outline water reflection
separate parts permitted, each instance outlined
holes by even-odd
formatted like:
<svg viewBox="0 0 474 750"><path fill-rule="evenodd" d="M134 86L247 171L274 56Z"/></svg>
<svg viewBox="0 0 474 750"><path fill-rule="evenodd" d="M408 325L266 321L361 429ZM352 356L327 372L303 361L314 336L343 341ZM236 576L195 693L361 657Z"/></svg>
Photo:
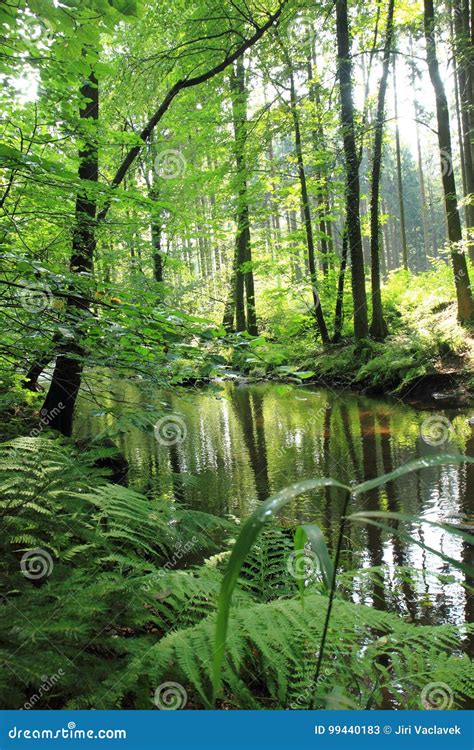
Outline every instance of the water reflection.
<svg viewBox="0 0 474 750"><path fill-rule="evenodd" d="M189 506L220 515L246 516L262 500L293 481L311 477L333 476L347 483L363 481L388 472L411 459L439 452L464 452L474 456L474 434L468 422L469 413L444 412L454 426L449 442L435 448L420 438L420 425L429 414L399 403L296 386L265 384L248 386L225 384L219 392L187 391L154 394L153 401L182 418L188 430L184 442L162 446L153 435L132 426L116 438L131 467L131 484L151 494L178 499ZM342 557L344 569L358 571L351 590L354 601L370 602L374 607L391 609L421 623L473 621L473 600L465 595L460 575L449 568L435 555L417 545L416 540L472 565L472 549L462 541L433 526L411 531L417 538L410 542L371 525L349 524L346 530ZM433 467L392 482L359 498L353 510L392 510L436 520L467 524L472 520L474 492L474 465ZM341 491L329 487L322 493L303 496L285 509L280 518L283 525L312 520L323 528L330 549L334 547L343 499ZM112 418L103 414L95 415L87 401L81 401L76 430L81 438L112 427ZM137 383L124 381L114 384L114 402L118 395L124 412L134 404L144 406L147 400ZM376 566L383 571L375 576L362 573Z"/></svg>

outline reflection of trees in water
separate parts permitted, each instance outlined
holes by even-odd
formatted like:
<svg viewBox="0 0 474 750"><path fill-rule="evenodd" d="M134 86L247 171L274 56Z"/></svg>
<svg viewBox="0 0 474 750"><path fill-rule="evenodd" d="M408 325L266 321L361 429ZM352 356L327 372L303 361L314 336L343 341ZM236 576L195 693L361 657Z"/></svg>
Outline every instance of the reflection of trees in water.
<svg viewBox="0 0 474 750"><path fill-rule="evenodd" d="M193 395L154 393L155 405L167 399L171 411L183 415L188 431L185 442L168 447L159 445L153 435L132 427L116 439L132 468L133 486L185 501L188 506L222 515L230 511L243 516L272 493L296 480L312 477L332 476L344 482L359 482L384 473L416 457L444 452L445 446L433 449L420 439L420 425L426 415L408 407L358 396L300 389L283 391L280 387L267 384L243 387L226 386L225 398L218 399L207 391ZM370 591L374 598L374 606L396 608L419 622L453 621L463 607L466 619L473 620L474 599L439 587L439 598L432 584L431 574L441 567L433 556L393 534L383 532L375 527L354 524L346 528L343 551L343 568L357 570L364 565L383 566L384 545L397 567L415 566L419 574L397 576L394 591L378 580ZM360 498L354 509L385 509L418 515L432 507L436 512L472 515L474 499L474 466L433 468L404 477ZM340 519L342 495L337 489L326 488L325 492L304 496L285 510L284 524L310 521L320 524L332 550ZM111 417L91 417L92 405L83 403L79 421L81 437L97 433L97 427L113 427ZM135 384L124 382L117 385L116 392L128 402L144 408L149 400ZM458 544L464 563L469 563L473 553L467 544ZM467 435L466 452L474 454L474 437ZM425 593L420 591L419 573L425 575ZM102 400L109 404L107 393ZM472 638L468 648L473 651Z"/></svg>
<svg viewBox="0 0 474 750"><path fill-rule="evenodd" d="M377 445L375 425L375 412L364 409L359 409L359 416L361 431L363 470L364 482L377 477L379 473L377 463ZM382 567L384 563L384 554L381 529L369 523L366 530L367 536L367 546L372 566ZM374 607L378 609L387 609L383 572L373 577L373 585ZM366 509L372 511L380 510L379 501L379 490L375 489L365 493Z"/></svg>
<svg viewBox="0 0 474 750"><path fill-rule="evenodd" d="M264 402L264 396L261 391L254 389L251 393L248 387L237 387L232 389L231 396L235 414L241 429L244 441L253 473L258 500L262 502L268 498L270 494L267 453L265 437Z"/></svg>
<svg viewBox="0 0 474 750"><path fill-rule="evenodd" d="M390 437L392 433L390 416L386 412L382 412L377 418L379 428L383 473L390 473L394 468L392 457L392 449ZM415 585L408 573L401 577L401 588L406 608L409 613L412 620L416 620L416 592ZM393 549L394 562L399 567L409 566L409 561L406 544L403 542L398 534L394 533L391 538ZM388 510L392 512L398 512L400 509L395 484L389 481L385 486L385 491L387 499Z"/></svg>
<svg viewBox="0 0 474 750"><path fill-rule="evenodd" d="M464 483L461 476L461 507L464 518L472 524L474 511L474 464L466 464L465 467L460 467L460 471L464 476ZM469 623L474 623L474 594L465 589L465 620ZM474 566L474 550L472 546L464 542L462 546L462 559L463 563L470 566ZM466 650L470 657L474 659L474 633L471 632L467 637L466 642ZM471 436L468 440L466 446L466 454L474 457L474 428L473 426ZM466 585L474 589L474 579L466 573L465 580Z"/></svg>

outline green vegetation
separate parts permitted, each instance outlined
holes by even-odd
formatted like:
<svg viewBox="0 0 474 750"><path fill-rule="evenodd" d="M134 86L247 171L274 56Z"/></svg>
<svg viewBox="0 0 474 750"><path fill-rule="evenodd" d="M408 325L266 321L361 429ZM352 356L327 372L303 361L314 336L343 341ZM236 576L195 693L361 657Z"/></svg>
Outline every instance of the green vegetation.
<svg viewBox="0 0 474 750"><path fill-rule="evenodd" d="M315 0L28 0L10 0L0 5L0 395L1 436L0 703L2 708L161 708L160 688L177 682L191 708L219 708L433 707L423 691L432 683L448 684L448 705L459 709L474 693L467 671L472 639L468 556L473 470L455 448L473 452L470 414L454 411L471 403L474 351L474 186L473 13L464 0ZM431 607L429 586L422 597L418 580L436 553L424 535L424 511L458 544L431 575L456 591L456 606L426 624L416 606ZM454 475L433 472L426 492L419 472L402 487L407 503L377 476L404 477L415 450L419 468L444 463L435 453L445 442L456 472L456 491L434 504ZM393 417L395 403L410 396L447 408L433 419ZM264 524L301 486L321 500ZM382 411L369 401L340 402L340 390L388 396ZM317 569L293 575L287 565L309 555ZM244 381L267 381L271 392L245 390ZM391 606L390 585L402 587L403 606ZM311 398L302 384L327 388ZM426 556L421 566L412 545Z"/></svg>
<svg viewBox="0 0 474 750"><path fill-rule="evenodd" d="M451 625L418 627L384 611L350 603L337 593L333 606L321 670L316 683L314 654L323 633L328 601L323 577L313 575L301 601L298 582L288 574L288 555L292 548L291 538L277 526L267 525L253 545L252 518L241 532L227 566L228 553L216 554L200 565L192 564L188 558L212 553L217 540L239 532L232 522L179 507L175 502L151 501L128 489L109 484L102 473L90 468L93 455L79 457L68 446L43 438L22 438L3 445L0 460L4 475L1 508L3 526L1 579L3 602L0 612L2 633L0 699L5 708L17 708L33 701L33 708L153 708L155 689L168 680L178 680L186 689L190 708L210 707L213 654L223 656L221 707L306 709L311 706L380 707L389 692L396 707L420 708L420 690L429 682L447 682L459 707L472 692L469 658L460 649L468 630ZM214 643L219 593L225 596L231 571L234 609L230 616L225 654ZM257 511L260 529L270 504L274 510L304 488L303 483L295 491L282 493ZM47 679L52 684L37 694ZM321 480L305 484L317 487Z"/></svg>

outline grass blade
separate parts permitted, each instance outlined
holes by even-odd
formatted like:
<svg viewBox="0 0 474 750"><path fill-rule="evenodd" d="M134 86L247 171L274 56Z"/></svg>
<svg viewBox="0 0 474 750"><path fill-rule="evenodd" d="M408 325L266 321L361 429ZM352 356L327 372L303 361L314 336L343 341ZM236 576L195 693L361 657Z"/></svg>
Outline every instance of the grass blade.
<svg viewBox="0 0 474 750"><path fill-rule="evenodd" d="M330 589L334 573L334 566L332 561L323 535L319 527L314 524L309 525L303 525L301 528L305 533L311 545L312 550L317 557L320 567L324 585L326 592Z"/></svg>
<svg viewBox="0 0 474 750"><path fill-rule="evenodd" d="M244 562L248 553L265 523L273 517L289 502L296 497L306 492L331 486L340 488L350 492L350 488L337 481L330 478L322 478L302 481L294 484L277 493L264 502L250 517L244 524L231 553L222 583L218 602L216 627L214 644L213 685L213 703L219 692L221 681L221 672L226 640L232 593Z"/></svg>
<svg viewBox="0 0 474 750"><path fill-rule="evenodd" d="M447 455L440 455L428 456L409 462L386 474L367 481L354 487L352 493L354 497L378 487L388 482L415 471L436 466L449 464L474 463L474 458L459 454Z"/></svg>

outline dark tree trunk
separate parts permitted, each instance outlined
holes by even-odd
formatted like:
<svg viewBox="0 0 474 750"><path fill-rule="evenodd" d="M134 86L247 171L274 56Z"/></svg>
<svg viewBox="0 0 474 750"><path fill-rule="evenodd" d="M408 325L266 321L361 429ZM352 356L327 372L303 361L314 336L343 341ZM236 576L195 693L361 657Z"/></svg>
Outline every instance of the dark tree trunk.
<svg viewBox="0 0 474 750"><path fill-rule="evenodd" d="M75 341L63 343L57 358L52 380L42 408L42 412L49 414L49 425L67 436L71 436L74 410L81 383L84 350L80 340L79 326L76 326ZM75 217L70 264L70 271L79 274L91 274L96 244L95 234L96 218L96 196L89 196L87 187L80 187L76 198ZM85 144L79 152L79 179L94 183L98 182L98 150L95 133L91 136L90 124L85 131ZM81 120L98 121L99 103L98 81L92 71L81 89L81 94L85 101L80 111ZM76 324L81 322L89 313L90 302L84 300L79 291L71 290L66 305L66 318Z"/></svg>
<svg viewBox="0 0 474 750"><path fill-rule="evenodd" d="M230 280L230 287L227 299L225 304L223 316L222 324L226 332L230 333L234 332L235 302L235 273L233 269Z"/></svg>
<svg viewBox="0 0 474 750"><path fill-rule="evenodd" d="M327 199L326 178L327 176L321 167L317 166L315 169L315 175L317 182L317 187L315 193L320 234L321 262L324 277L327 278L329 270L330 239L327 225L331 223L326 221L326 216L328 212ZM314 112L317 122L317 126L313 129L312 138L314 146L316 161L318 161L320 151L324 149L324 134L320 117L320 97L318 91L318 83L314 80L312 59L311 58L311 49L308 52L307 64L308 84L310 95L314 108Z"/></svg>
<svg viewBox="0 0 474 750"><path fill-rule="evenodd" d="M347 0L337 0L336 6L338 62L338 75L339 79L344 149L346 165L346 204L348 241L351 255L352 287L354 306L354 333L356 339L366 338L368 334L368 319L364 264L360 218L360 201L359 160L357 154L354 121L354 113L352 87L352 66L350 54L350 44L348 23Z"/></svg>
<svg viewBox="0 0 474 750"><path fill-rule="evenodd" d="M163 274L163 262L161 242L162 234L162 229L159 215L152 215L151 230L153 269L154 280L161 283L164 279Z"/></svg>
<svg viewBox="0 0 474 750"><path fill-rule="evenodd" d="M455 37L454 52L459 96L462 146L461 153L463 172L465 183L465 196L474 195L474 159L473 148L474 106L472 85L473 79L472 69L474 65L473 53L469 32L469 3L462 0L454 0L453 4L454 16L454 29ZM474 230L474 207L469 200L466 204L466 223L468 231L469 255L474 263L474 237L469 236Z"/></svg>
<svg viewBox="0 0 474 750"><path fill-rule="evenodd" d="M343 312L344 290L345 276L347 264L348 248L348 239L346 226L345 228L344 226L342 238L342 249L341 262L339 271L338 282L335 311L334 331L333 338L333 343L337 343L341 337L343 321Z"/></svg>
<svg viewBox="0 0 474 750"><path fill-rule="evenodd" d="M315 249L311 215L302 148L301 132L297 107L296 94L293 71L291 65L291 60L287 60L289 71L290 81L291 111L294 127L294 136L301 195L302 211L307 243L308 260L308 264L311 281L315 320L319 332L323 343L329 343L329 336L317 288L317 277L315 259Z"/></svg>
<svg viewBox="0 0 474 750"><path fill-rule="evenodd" d="M379 90L376 116L371 189L370 221L371 225L371 271L372 319L370 333L374 338L383 339L387 333L387 328L383 316L381 293L380 260L380 230L379 211L380 182L382 159L382 154L385 108L385 102L393 35L394 0L389 0L386 36L383 57L383 64Z"/></svg>
<svg viewBox="0 0 474 750"><path fill-rule="evenodd" d="M238 196L235 279L236 309L236 331L246 330L253 336L258 335L255 304L255 290L253 272L251 265L252 259L247 181L247 166L245 153L247 136L247 94L246 90L244 60L241 56L236 62L230 77L235 145L235 155L237 174L237 192ZM244 292L246 304L244 310ZM241 269L245 263L245 270Z"/></svg>
<svg viewBox="0 0 474 750"><path fill-rule="evenodd" d="M440 153L441 169L449 240L451 245L451 255L458 305L458 317L462 324L473 319L474 309L469 280L466 258L462 251L462 232L460 216L458 211L456 187L452 157L451 138L448 105L443 83L439 71L439 67L436 53L435 32L435 25L433 0L424 0L424 21L427 50L427 59L430 76L436 98L436 106L438 130L438 141Z"/></svg>

